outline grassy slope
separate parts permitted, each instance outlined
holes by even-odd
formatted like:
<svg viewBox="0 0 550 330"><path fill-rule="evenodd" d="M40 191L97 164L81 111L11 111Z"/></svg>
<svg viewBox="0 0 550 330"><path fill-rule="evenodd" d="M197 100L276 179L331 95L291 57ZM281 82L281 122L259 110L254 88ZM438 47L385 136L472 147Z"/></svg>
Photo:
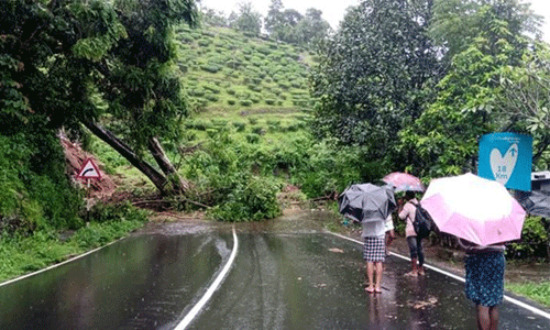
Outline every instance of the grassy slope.
<svg viewBox="0 0 550 330"><path fill-rule="evenodd" d="M305 62L311 62L312 56L291 45L247 37L242 34L226 28L205 28L201 30L182 29L178 33L180 62L179 66L194 112L186 122L186 129L194 131L200 139L205 137L205 132L209 129L229 125L234 126L236 133L259 133L269 140L284 142L285 133L289 131L295 132L305 127L304 122L312 103L308 90L308 66Z"/></svg>

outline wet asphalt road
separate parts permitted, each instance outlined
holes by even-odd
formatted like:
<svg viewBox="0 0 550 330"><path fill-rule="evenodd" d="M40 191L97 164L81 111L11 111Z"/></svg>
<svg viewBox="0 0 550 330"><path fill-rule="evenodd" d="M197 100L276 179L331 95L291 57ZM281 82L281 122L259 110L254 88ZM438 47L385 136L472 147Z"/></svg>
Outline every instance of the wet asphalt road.
<svg viewBox="0 0 550 330"><path fill-rule="evenodd" d="M243 230L238 234L239 250L235 263L221 287L189 326L194 329L476 329L473 307L464 296L462 283L432 271L420 279L401 276L409 269L407 263L395 257L387 259L382 294L368 295L363 290L363 268L360 245L328 234L305 232L296 234ZM174 235L172 230L128 238L77 261L0 288L0 329L173 329L200 298L227 260L233 247L233 238L226 226L220 230L189 232ZM505 302L501 307L500 329L549 329L550 321Z"/></svg>

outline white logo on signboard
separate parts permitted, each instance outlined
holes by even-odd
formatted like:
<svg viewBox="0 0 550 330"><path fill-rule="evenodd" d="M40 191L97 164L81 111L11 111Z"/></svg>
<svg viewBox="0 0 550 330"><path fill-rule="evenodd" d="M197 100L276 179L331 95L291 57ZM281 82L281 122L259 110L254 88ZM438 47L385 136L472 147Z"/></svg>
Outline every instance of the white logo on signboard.
<svg viewBox="0 0 550 330"><path fill-rule="evenodd" d="M495 180L505 185L510 178L515 168L518 157L518 144L512 144L506 152L503 157L501 153L497 148L492 149L490 156L490 163L491 167Z"/></svg>

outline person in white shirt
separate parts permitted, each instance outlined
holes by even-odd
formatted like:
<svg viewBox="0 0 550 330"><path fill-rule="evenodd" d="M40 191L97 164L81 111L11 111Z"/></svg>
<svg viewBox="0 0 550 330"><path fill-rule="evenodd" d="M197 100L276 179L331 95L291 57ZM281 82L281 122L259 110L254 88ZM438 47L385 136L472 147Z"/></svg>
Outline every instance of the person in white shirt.
<svg viewBox="0 0 550 330"><path fill-rule="evenodd" d="M364 289L369 293L381 293L381 285L383 268L383 264L385 260L386 253L385 244L385 233L386 229L384 220L376 220L376 221L362 222L362 236L364 240L363 257L366 263L366 274L368 282L367 287Z"/></svg>

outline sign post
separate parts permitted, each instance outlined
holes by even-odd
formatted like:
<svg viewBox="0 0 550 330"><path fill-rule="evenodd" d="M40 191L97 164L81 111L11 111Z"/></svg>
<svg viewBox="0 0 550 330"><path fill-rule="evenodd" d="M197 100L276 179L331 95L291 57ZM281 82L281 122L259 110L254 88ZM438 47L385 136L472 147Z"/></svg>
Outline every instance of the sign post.
<svg viewBox="0 0 550 330"><path fill-rule="evenodd" d="M89 223L90 198L90 179L101 180L101 174L98 167L91 158L87 158L84 162L76 177L78 179L85 179L87 184L86 202L86 206L87 212L86 220L87 226Z"/></svg>
<svg viewBox="0 0 550 330"><path fill-rule="evenodd" d="M480 141L479 148L479 161L478 176L502 183L506 188L526 191L531 191L531 185L532 157L533 153L532 148L533 138L527 135L512 133L492 133L483 135Z"/></svg>

